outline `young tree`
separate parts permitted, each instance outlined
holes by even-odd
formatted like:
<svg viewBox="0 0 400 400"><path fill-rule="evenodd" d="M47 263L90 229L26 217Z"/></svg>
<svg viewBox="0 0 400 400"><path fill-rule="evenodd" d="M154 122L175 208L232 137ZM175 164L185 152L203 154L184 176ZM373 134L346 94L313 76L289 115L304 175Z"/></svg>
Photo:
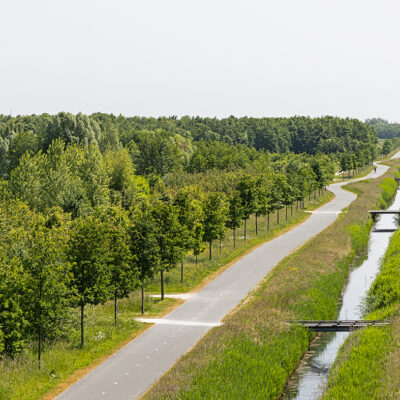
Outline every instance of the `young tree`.
<svg viewBox="0 0 400 400"><path fill-rule="evenodd" d="M109 294L109 287L111 279L109 265L111 261L111 256L109 250L109 235L107 225L97 218L93 216L89 216L85 218L79 218L74 221L71 234L68 245L67 254L68 259L72 266L72 271L73 275L71 283L71 287L76 293L74 301L75 305L80 307L81 313L81 347L84 347L84 318L85 306L88 304L96 305L107 301Z"/></svg>
<svg viewBox="0 0 400 400"><path fill-rule="evenodd" d="M257 211L258 207L258 199L257 188L254 178L253 180L250 176L246 176L240 180L237 186L237 189L240 195L241 200L242 204L244 224L244 238L246 241L246 229L247 221L250 216Z"/></svg>
<svg viewBox="0 0 400 400"><path fill-rule="evenodd" d="M146 278L153 278L158 269L160 260L159 249L159 245L157 239L158 230L152 215L147 207L143 205L142 209L133 209L131 215L131 224L128 231L130 242L130 250L133 257L133 261L132 268L138 271L138 277L141 283L141 311L144 315L144 282Z"/></svg>
<svg viewBox="0 0 400 400"><path fill-rule="evenodd" d="M256 212L256 218L258 214L259 215L267 215L267 229L269 232L269 224L270 220L269 215L273 208L271 192L271 183L265 176L261 176L256 182L258 189L258 208Z"/></svg>
<svg viewBox="0 0 400 400"><path fill-rule="evenodd" d="M204 230L201 222L197 222L193 230L193 237L192 246L193 254L195 255L195 259L196 273L197 271L198 259L198 255L199 255L204 251L205 247L203 243Z"/></svg>
<svg viewBox="0 0 400 400"><path fill-rule="evenodd" d="M216 193L211 193L204 199L202 203L203 213L203 220L202 222L204 231L203 240L209 243L209 258L211 261L212 255L212 241L219 238L221 231L225 225L227 217L228 206L225 200L225 196L221 193L215 192Z"/></svg>
<svg viewBox="0 0 400 400"><path fill-rule="evenodd" d="M174 268L182 257L185 249L182 246L183 240L181 236L185 232L182 232L182 227L179 223L177 210L172 204L170 200L167 196L163 195L161 199L153 202L151 209L151 214L157 227L156 237L157 239L159 250L159 264L161 284L161 299L164 300L164 271L169 271Z"/></svg>
<svg viewBox="0 0 400 400"><path fill-rule="evenodd" d="M128 297L136 283L137 271L131 267L133 263L133 256L130 251L128 229L130 223L127 212L120 207L115 206L104 209L99 209L96 214L107 227L108 234L109 256L110 288L114 301L114 325L117 326L118 300L120 298Z"/></svg>
<svg viewBox="0 0 400 400"><path fill-rule="evenodd" d="M32 241L31 246L23 260L23 266L26 276L25 286L26 304L26 315L29 322L30 330L38 337L38 365L41 370L41 356L43 337L51 335L55 335L61 331L67 316L69 304L69 284L71 276L69 264L65 262L64 255L64 250L65 236L63 230L56 227L49 229L43 226L38 225L32 233Z"/></svg>
<svg viewBox="0 0 400 400"><path fill-rule="evenodd" d="M236 246L236 229L240 227L240 223L243 217L243 210L240 192L236 191L230 196L229 200L228 217L227 215L226 226L233 230L233 241L234 249Z"/></svg>
<svg viewBox="0 0 400 400"><path fill-rule="evenodd" d="M0 348L0 352L12 357L19 353L25 346L26 331L28 322L27 319L24 299L26 294L26 279L22 264L18 258L14 257L10 259L4 253L0 255Z"/></svg>
<svg viewBox="0 0 400 400"><path fill-rule="evenodd" d="M193 246L192 245L193 240L194 228L196 224L200 219L200 215L201 211L199 206L193 199L189 191L187 190L180 190L176 195L173 201L173 205L177 211L178 221L181 227L181 232L180 237L181 241L180 246L186 251L190 250ZM183 283L183 260L185 253L183 251L181 262L181 283Z"/></svg>

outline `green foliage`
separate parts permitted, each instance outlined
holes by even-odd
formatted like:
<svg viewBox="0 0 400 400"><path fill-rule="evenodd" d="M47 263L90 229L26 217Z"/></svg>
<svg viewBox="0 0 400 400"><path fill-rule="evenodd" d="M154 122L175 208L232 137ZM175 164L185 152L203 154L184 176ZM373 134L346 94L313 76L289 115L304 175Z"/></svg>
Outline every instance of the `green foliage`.
<svg viewBox="0 0 400 400"><path fill-rule="evenodd" d="M69 265L65 260L64 244L66 240L64 227L54 227L50 229L39 225L32 233L31 245L23 261L23 266L25 274L25 281L24 294L26 303L25 307L25 316L29 323L30 330L38 337L39 345L39 369L41 366L41 342L44 337L54 337L64 332L63 328L67 319L69 305L69 285L71 277Z"/></svg>
<svg viewBox="0 0 400 400"><path fill-rule="evenodd" d="M223 231L226 223L228 207L224 195L220 193L211 193L202 201L203 217L203 221L202 221L204 232L203 236L203 240L209 243L210 255L211 260L211 247L212 241L218 239Z"/></svg>
<svg viewBox="0 0 400 400"><path fill-rule="evenodd" d="M91 208L109 202L108 178L102 161L102 157L97 148L93 146L81 147L75 145L64 148L64 144L60 141L56 141L48 149L46 155L40 152L33 156L27 154L22 157L18 166L12 171L8 187L11 194L25 202L34 209L42 212L49 208L59 206L66 212L71 212L74 217L88 213Z"/></svg>
<svg viewBox="0 0 400 400"><path fill-rule="evenodd" d="M400 137L400 124L398 123L390 123L386 120L379 118L374 118L370 119L367 119L366 122L368 124L372 127L377 134L379 138L386 139L391 139L395 138Z"/></svg>
<svg viewBox="0 0 400 400"><path fill-rule="evenodd" d="M381 200L380 204L381 208L387 208L390 202L395 194L397 190L397 184L395 180L390 178L385 178L382 182L381 186L382 190Z"/></svg>
<svg viewBox="0 0 400 400"><path fill-rule="evenodd" d="M229 228L234 230L240 227L241 221L243 218L243 210L241 194L239 191L235 191L228 199L229 203L228 213L228 217L226 221L226 226Z"/></svg>
<svg viewBox="0 0 400 400"><path fill-rule="evenodd" d="M380 309L387 308L400 301L400 233L398 230L393 236L390 243L382 263L382 267L378 276L372 285L369 291L367 301L367 309L371 312Z"/></svg>
<svg viewBox="0 0 400 400"><path fill-rule="evenodd" d="M48 148L54 140L60 139L64 142L67 143L88 145L90 143L97 144L97 139L100 133L100 128L96 121L92 118L79 112L76 116L69 113L61 112L52 118L46 128L44 134L44 149Z"/></svg>
<svg viewBox="0 0 400 400"><path fill-rule="evenodd" d="M109 251L109 244L108 225L92 215L87 217L76 219L73 224L68 244L68 248L66 252L68 261L71 263L72 278L71 283L71 288L74 292L73 304L81 308L81 345L83 348L84 342L84 307L88 304L95 304L103 303L108 299L109 293L109 286L111 282L111 275L110 271L107 267L112 261L112 255Z"/></svg>
<svg viewBox="0 0 400 400"><path fill-rule="evenodd" d="M258 188L255 180L248 175L238 182L237 189L240 195L243 217L245 220L249 218L249 216L255 213L258 209Z"/></svg>
<svg viewBox="0 0 400 400"><path fill-rule="evenodd" d="M350 234L352 246L353 250L357 253L359 253L364 249L367 247L369 239L369 235L371 224L366 225L358 224L353 224L348 227L348 230Z"/></svg>
<svg viewBox="0 0 400 400"><path fill-rule="evenodd" d="M3 253L0 257L0 348L0 352L9 356L13 356L19 353L25 347L26 331L28 322L25 313L24 305L26 285L26 280L24 271L20 260L15 258L8 260Z"/></svg>

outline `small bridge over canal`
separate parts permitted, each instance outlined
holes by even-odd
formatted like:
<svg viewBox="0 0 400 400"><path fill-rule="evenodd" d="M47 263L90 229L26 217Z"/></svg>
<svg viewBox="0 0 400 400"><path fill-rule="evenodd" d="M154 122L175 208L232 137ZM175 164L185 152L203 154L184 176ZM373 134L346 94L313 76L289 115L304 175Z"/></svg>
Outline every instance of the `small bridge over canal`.
<svg viewBox="0 0 400 400"><path fill-rule="evenodd" d="M386 215L390 214L392 215L396 215L400 216L400 210L370 210L369 213L371 214L373 222L375 223L378 215ZM375 228L374 226L373 231L376 232L393 232L397 230L399 228L391 228L387 229L383 228Z"/></svg>
<svg viewBox="0 0 400 400"><path fill-rule="evenodd" d="M315 332L347 332L362 328L369 327L369 326L380 327L386 326L389 324L387 321L379 320L315 320L311 321L295 321L295 323L306 327Z"/></svg>

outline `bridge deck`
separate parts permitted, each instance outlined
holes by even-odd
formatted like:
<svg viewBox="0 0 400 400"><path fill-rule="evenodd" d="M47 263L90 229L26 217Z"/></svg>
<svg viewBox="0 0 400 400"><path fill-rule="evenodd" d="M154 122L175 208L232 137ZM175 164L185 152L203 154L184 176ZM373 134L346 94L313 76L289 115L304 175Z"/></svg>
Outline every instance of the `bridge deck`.
<svg viewBox="0 0 400 400"><path fill-rule="evenodd" d="M374 214L400 214L400 210L370 210L369 213Z"/></svg>
<svg viewBox="0 0 400 400"><path fill-rule="evenodd" d="M381 327L386 326L389 324L387 321L377 320L324 320L318 321L296 321L296 323L306 327L315 332L345 332L370 326Z"/></svg>

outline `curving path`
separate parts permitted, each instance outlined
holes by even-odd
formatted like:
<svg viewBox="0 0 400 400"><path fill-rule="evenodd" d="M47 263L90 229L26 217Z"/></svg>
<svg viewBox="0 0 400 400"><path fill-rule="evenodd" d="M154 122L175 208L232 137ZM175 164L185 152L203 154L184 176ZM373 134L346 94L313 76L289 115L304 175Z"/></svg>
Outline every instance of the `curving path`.
<svg viewBox="0 0 400 400"><path fill-rule="evenodd" d="M83 400L102 399L125 400L138 398L183 355L193 347L212 327L217 325L224 316L241 302L268 272L288 254L333 223L342 209L348 206L355 199L356 195L340 188L349 182L331 184L328 189L336 195L333 200L318 209L303 223L284 234L260 246L237 262L179 307L127 345L57 397L58 400ZM361 179L376 178L386 173L388 167L376 164L378 170ZM400 158L399 152L391 158Z"/></svg>

